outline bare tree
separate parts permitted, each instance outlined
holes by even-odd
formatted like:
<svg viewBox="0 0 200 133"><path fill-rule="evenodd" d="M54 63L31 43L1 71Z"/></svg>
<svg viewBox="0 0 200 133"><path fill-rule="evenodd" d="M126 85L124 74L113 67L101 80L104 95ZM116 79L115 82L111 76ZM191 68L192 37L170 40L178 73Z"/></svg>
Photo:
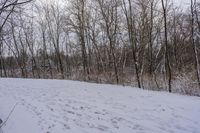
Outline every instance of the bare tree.
<svg viewBox="0 0 200 133"><path fill-rule="evenodd" d="M109 42L109 54L110 52L109 59L109 64L113 64L114 69L115 77L116 82L119 83L119 76L117 62L115 50L116 49L117 37L118 28L119 20L118 15L119 1L117 0L111 0L107 2L103 0L104 1L98 0L97 0L98 6L99 6L102 17L103 22L102 25L103 26Z"/></svg>
<svg viewBox="0 0 200 133"><path fill-rule="evenodd" d="M198 85L200 86L199 42L200 24L199 20L200 6L199 2L195 0L191 0L191 12L183 12L175 7L172 9L168 0L70 0L60 5L58 1L51 1L51 3L35 3L31 10L27 10L23 5L32 1L30 0L2 0L0 3L0 76L9 76L44 78L61 78L91 81L131 85L136 83L139 88L145 88L158 90L165 89L167 84L168 91L172 93L172 82L176 82L185 76L189 79L187 83L188 87L194 79L189 77L190 73L194 73L197 78ZM180 88L180 90L187 94L192 94L193 92L189 90ZM195 69L190 69L194 65Z"/></svg>
<svg viewBox="0 0 200 133"><path fill-rule="evenodd" d="M162 4L163 12L164 24L165 38L165 42L164 40L165 44L165 65L167 70L165 71L167 71L166 74L168 77L168 86L169 92L172 92L171 84L172 80L171 65L170 67L169 52L168 40L167 21L167 1L169 0L165 0L165 3L164 0L161 0Z"/></svg>
<svg viewBox="0 0 200 133"><path fill-rule="evenodd" d="M16 6L25 4L31 2L32 0L23 1L15 0L2 0L0 3L1 7L0 5L0 17L2 21L0 27L0 31L1 33L3 28L10 16L13 12Z"/></svg>
<svg viewBox="0 0 200 133"><path fill-rule="evenodd" d="M192 44L194 51L195 62L194 65L195 63L195 68L196 72L197 80L199 88L200 88L200 72L199 68L200 69L199 64L198 53L198 49L197 51L198 48L195 42L195 37L194 33L195 35L194 31L195 33L194 28L195 28L194 19L195 15L194 17L194 4L193 0L191 0L191 36Z"/></svg>
<svg viewBox="0 0 200 133"><path fill-rule="evenodd" d="M130 44L132 49L132 53L134 62L136 77L139 89L140 88L141 88L140 76L139 73L138 62L136 50L137 48L136 36L135 23L133 12L133 6L131 0L126 1L124 0L123 1L123 5L124 11L126 18L127 27L129 38ZM128 2L128 6L127 4Z"/></svg>
<svg viewBox="0 0 200 133"><path fill-rule="evenodd" d="M49 39L51 40L51 44L52 43L55 50L56 55L56 59L58 62L57 66L59 71L61 72L61 78L65 79L63 78L65 78L64 71L64 69L63 62L60 50L61 50L60 46L61 40L61 35L63 27L63 17L61 12L59 8L57 3L54 5L50 5L50 8L49 6L45 7L45 12L46 18L48 29Z"/></svg>

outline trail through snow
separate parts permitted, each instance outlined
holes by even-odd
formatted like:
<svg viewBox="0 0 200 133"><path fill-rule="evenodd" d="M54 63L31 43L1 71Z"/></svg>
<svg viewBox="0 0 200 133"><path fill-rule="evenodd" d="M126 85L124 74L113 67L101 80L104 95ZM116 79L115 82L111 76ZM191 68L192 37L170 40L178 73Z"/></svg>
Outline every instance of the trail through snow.
<svg viewBox="0 0 200 133"><path fill-rule="evenodd" d="M1 118L4 122L15 104L17 104L13 112L6 123L2 128L3 133L200 133L200 98L196 97L183 96L175 94L170 94L163 92L144 91L136 88L111 85L101 85L74 81L50 80L16 79L6 79L2 78L0 81L0 120Z"/></svg>

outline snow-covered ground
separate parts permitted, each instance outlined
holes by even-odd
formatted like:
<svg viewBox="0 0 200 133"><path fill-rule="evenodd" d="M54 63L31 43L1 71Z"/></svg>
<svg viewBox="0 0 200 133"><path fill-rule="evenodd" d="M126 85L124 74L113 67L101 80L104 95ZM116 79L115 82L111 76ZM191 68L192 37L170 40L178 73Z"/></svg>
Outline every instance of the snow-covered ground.
<svg viewBox="0 0 200 133"><path fill-rule="evenodd" d="M50 80L41 80L9 79L0 79L0 118L5 121L14 107L14 110L11 114L6 123L2 128L3 133L200 133L200 98L197 97L183 96L175 94L170 94L163 92L158 92L146 91L135 88L110 85L101 85L72 81Z"/></svg>

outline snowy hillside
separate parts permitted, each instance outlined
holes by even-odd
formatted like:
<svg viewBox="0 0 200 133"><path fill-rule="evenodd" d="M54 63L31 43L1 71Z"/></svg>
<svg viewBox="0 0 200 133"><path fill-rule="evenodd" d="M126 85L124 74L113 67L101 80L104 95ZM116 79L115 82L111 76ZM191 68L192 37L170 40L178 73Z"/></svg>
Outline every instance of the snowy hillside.
<svg viewBox="0 0 200 133"><path fill-rule="evenodd" d="M0 117L4 122L8 118L7 122L2 126L3 133L200 133L200 98L170 94L163 92L144 91L136 88L108 85L102 85L79 82L72 81L50 80L36 80L14 79L0 79ZM14 109L10 116L9 115L13 107Z"/></svg>

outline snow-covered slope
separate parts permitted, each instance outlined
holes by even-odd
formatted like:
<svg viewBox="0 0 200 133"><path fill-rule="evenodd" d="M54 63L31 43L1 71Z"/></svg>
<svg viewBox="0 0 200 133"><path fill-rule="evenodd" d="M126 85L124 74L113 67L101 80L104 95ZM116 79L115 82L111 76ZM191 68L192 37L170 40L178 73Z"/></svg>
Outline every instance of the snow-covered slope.
<svg viewBox="0 0 200 133"><path fill-rule="evenodd" d="M136 88L108 85L102 85L79 82L72 81L50 80L36 80L14 79L0 79L0 118L4 121L6 120L14 106L15 106L14 110L3 127L3 133L105 133L183 133L200 133L200 98L196 97L183 96L174 94L170 94L163 92L144 91Z"/></svg>

